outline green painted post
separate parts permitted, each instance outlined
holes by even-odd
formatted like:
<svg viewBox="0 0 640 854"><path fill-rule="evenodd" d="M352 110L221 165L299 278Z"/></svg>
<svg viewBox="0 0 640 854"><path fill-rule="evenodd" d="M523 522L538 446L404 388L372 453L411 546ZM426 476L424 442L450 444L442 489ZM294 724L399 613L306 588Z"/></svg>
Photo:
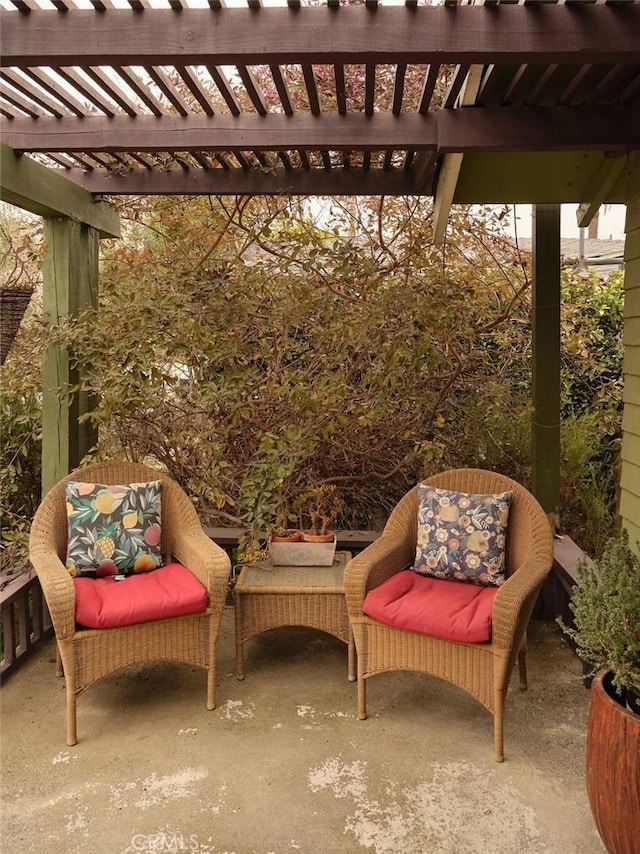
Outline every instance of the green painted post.
<svg viewBox="0 0 640 854"><path fill-rule="evenodd" d="M79 382L78 370L72 367L67 348L52 343L45 354L43 370L43 391L42 486L44 494L62 477L75 467L96 441L96 432L88 421L80 423L80 416L88 412L91 402L85 393L73 394L68 389ZM43 306L47 323L54 324L77 313L87 305L95 305L97 300L98 264L98 237L95 229L67 219L45 219L45 228L47 250L43 267Z"/></svg>
<svg viewBox="0 0 640 854"><path fill-rule="evenodd" d="M548 515L554 531L559 526L560 484L560 230L560 205L535 205L533 209L533 284L532 307L533 363L533 396L534 408L532 430L532 482L533 492Z"/></svg>

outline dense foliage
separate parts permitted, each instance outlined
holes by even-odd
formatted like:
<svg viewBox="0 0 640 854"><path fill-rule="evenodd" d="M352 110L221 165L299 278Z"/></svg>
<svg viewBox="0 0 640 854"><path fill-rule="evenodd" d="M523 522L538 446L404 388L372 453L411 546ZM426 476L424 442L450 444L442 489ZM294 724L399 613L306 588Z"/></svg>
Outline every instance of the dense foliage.
<svg viewBox="0 0 640 854"><path fill-rule="evenodd" d="M21 332L17 337L5 364L0 370L0 567L15 566L24 560L30 522L39 502L41 485L41 445L40 441L41 413L41 381L40 368L44 339L38 319L41 313L38 289L41 283L40 269L42 252L41 237L42 229L38 221L15 221L7 213L0 212L0 283L3 288L34 287L31 304L23 319Z"/></svg>
<svg viewBox="0 0 640 854"><path fill-rule="evenodd" d="M309 483L332 483L338 485L346 507L339 524L346 527L378 527L394 503L420 476L448 466L471 465L498 469L528 483L530 439L530 347L528 259L502 235L500 218L505 212L455 210L444 249L431 245L431 205L424 199L300 201L276 197L268 199L140 199L121 204L127 239L103 247L100 306L58 332L76 355L98 400L99 454L151 458L164 465L198 502L202 519L213 524L243 524L259 529L282 517ZM563 517L582 546L594 552L609 533L620 425L622 288L619 280L605 284L568 272L564 280L563 324ZM16 395L25 369L10 358L5 367L7 396Z"/></svg>
<svg viewBox="0 0 640 854"><path fill-rule="evenodd" d="M570 606L574 619L575 628L563 627L576 643L578 654L592 666L594 672L602 668L613 671L613 682L618 690L629 688L640 693L640 557L631 549L627 532L623 530L621 536L608 541L600 558L596 563L582 562L579 566L579 583L575 588Z"/></svg>

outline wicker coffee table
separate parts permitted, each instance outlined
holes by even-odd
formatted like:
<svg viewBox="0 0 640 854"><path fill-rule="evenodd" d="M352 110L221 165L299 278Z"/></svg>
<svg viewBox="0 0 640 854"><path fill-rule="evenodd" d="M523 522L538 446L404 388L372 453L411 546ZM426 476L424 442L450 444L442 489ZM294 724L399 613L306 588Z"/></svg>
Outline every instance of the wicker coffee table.
<svg viewBox="0 0 640 854"><path fill-rule="evenodd" d="M234 589L236 653L236 679L244 680L244 642L268 630L284 626L297 625L311 627L331 634L348 645L348 680L356 681L355 656L355 646L349 621L344 593L344 569L351 556L349 552L336 552L333 566L311 567L275 566L271 569L263 569L256 566L246 566L242 568Z"/></svg>

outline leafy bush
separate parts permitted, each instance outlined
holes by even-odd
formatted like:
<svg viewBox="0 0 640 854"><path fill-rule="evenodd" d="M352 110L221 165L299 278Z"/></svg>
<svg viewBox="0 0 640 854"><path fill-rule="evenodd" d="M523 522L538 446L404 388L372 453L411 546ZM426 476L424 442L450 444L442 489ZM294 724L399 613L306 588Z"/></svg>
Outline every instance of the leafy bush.
<svg viewBox="0 0 640 854"><path fill-rule="evenodd" d="M631 688L640 691L640 557L630 548L628 532L624 529L620 537L610 539L604 549L601 558L595 563L580 562L579 567L579 584L575 587L570 607L574 617L575 628L564 627L565 631L576 642L578 654L593 666L593 672L602 668L613 671L613 683L617 689Z"/></svg>
<svg viewBox="0 0 640 854"><path fill-rule="evenodd" d="M12 348L0 370L0 489L0 570L25 565L30 522L39 502L41 485L41 356L45 341L40 323L41 307L37 292L32 298ZM41 228L38 222L12 219L0 210L0 282L2 287L27 286L37 289L40 284Z"/></svg>
<svg viewBox="0 0 640 854"><path fill-rule="evenodd" d="M81 364L98 402L94 417L100 428L99 455L156 459L189 491L205 523L247 526L254 533L285 514L309 485L334 484L345 502L338 527L379 527L400 496L419 478L441 468L468 465L501 470L526 484L530 481L531 384L529 259L501 235L499 214L456 209L444 249L431 245L431 204L425 199L333 200L322 208L310 200L204 198L119 200L126 239L102 245L100 305L55 332ZM569 270L563 274L563 425L562 516L565 528L593 555L610 533L620 432L622 291L619 281L584 280ZM3 402L30 432L28 462L19 451L20 470L7 469L13 484L30 495L24 504L3 485L3 502L18 518L27 519L39 495L39 353L12 355L5 368L13 378L3 383ZM11 465L24 437L11 427L2 460ZM44 344L44 336L23 330L21 341Z"/></svg>

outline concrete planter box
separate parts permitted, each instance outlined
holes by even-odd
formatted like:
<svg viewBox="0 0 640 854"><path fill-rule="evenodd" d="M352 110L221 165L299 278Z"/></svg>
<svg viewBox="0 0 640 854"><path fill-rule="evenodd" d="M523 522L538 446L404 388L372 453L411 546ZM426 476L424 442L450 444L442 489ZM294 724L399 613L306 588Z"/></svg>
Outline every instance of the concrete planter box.
<svg viewBox="0 0 640 854"><path fill-rule="evenodd" d="M324 543L308 543L304 542L290 543L278 543L270 542L269 553L274 565L293 566L331 566L334 560L336 548L336 537L332 542Z"/></svg>

